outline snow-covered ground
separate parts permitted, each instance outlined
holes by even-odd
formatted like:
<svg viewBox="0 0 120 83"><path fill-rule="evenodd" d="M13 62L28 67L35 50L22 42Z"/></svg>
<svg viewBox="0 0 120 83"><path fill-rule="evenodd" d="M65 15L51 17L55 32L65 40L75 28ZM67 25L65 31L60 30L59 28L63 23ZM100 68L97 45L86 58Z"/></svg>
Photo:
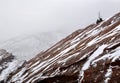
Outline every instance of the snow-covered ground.
<svg viewBox="0 0 120 83"><path fill-rule="evenodd" d="M19 61L28 60L30 59L42 51L47 49L53 45L66 36L67 36L68 33L66 31L66 34L64 30L64 32L62 31L51 31L51 32L35 33L36 34L23 35L10 39L4 42L0 43L0 49L4 49L8 51L9 52L11 52L15 57L16 55L16 57Z"/></svg>

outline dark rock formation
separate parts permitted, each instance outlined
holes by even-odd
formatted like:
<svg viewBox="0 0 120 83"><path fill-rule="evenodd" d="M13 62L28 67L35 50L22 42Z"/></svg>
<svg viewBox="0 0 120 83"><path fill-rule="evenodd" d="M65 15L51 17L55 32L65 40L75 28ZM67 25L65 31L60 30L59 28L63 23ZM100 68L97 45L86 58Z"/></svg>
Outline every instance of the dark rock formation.
<svg viewBox="0 0 120 83"><path fill-rule="evenodd" d="M7 67L7 65L6 64L10 62L14 59L14 57L10 52L9 54L6 50L2 49L0 51L0 74L3 70L4 69L8 68Z"/></svg>

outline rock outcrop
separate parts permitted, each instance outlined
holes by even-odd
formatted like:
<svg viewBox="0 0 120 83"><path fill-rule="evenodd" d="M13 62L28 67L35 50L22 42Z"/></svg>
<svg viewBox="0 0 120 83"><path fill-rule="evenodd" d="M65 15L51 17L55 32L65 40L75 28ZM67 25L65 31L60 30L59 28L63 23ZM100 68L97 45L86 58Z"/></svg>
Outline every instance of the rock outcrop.
<svg viewBox="0 0 120 83"><path fill-rule="evenodd" d="M8 79L4 80L5 83L120 83L120 12L112 17L106 20L105 20L98 24L92 24L88 26L84 29L82 30L78 30L74 32L70 35L59 42L47 50L43 52L42 52L32 59L26 62L10 75Z"/></svg>
<svg viewBox="0 0 120 83"><path fill-rule="evenodd" d="M2 82L5 78L6 79L7 74L8 74L10 73L6 71L5 73L5 70L9 68L9 67L8 63L9 65L10 61L11 63L14 58L14 57L10 52L9 54L6 50L2 49L0 51L0 79Z"/></svg>
<svg viewBox="0 0 120 83"><path fill-rule="evenodd" d="M12 61L14 57L12 54L7 52L6 50L2 49L0 51L0 74L6 67L7 69L7 65L6 64Z"/></svg>
<svg viewBox="0 0 120 83"><path fill-rule="evenodd" d="M6 81L12 74L12 72L16 71L20 66L21 68L24 62L23 60L23 62L19 62L12 54L13 53L10 53L3 49L0 49L0 83L6 83Z"/></svg>

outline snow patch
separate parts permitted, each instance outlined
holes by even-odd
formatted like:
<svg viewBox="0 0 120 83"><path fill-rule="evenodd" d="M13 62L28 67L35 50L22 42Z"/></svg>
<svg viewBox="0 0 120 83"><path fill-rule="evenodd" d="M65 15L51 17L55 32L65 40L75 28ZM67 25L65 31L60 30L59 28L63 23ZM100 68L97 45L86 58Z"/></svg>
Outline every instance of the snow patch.
<svg viewBox="0 0 120 83"><path fill-rule="evenodd" d="M99 56L108 45L103 45L99 47L88 59L88 60L83 66L80 72L80 78L82 76L81 80L79 81L81 82L84 76L84 71L88 69L90 66L90 64L95 58Z"/></svg>
<svg viewBox="0 0 120 83"><path fill-rule="evenodd" d="M9 66L5 69L4 69L0 75L0 81L5 80L9 74L18 68L21 64L19 64L19 61L15 60L14 61L7 64Z"/></svg>
<svg viewBox="0 0 120 83"><path fill-rule="evenodd" d="M109 83L108 82L110 79L110 77L112 73L112 68L110 66L108 70L107 68L107 73L105 75L105 79L106 77L105 82L105 83Z"/></svg>
<svg viewBox="0 0 120 83"><path fill-rule="evenodd" d="M115 49L113 53L104 55L105 56L100 57L100 58L93 61L92 64L93 65L97 62L101 60L103 60L110 59L108 60L112 59L112 62L114 62L118 59L120 58L120 47L119 47Z"/></svg>

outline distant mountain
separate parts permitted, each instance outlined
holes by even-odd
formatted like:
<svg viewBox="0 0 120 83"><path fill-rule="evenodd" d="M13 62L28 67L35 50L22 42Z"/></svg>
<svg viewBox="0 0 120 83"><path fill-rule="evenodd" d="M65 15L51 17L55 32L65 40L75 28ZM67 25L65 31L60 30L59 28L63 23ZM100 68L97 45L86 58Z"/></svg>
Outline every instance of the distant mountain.
<svg viewBox="0 0 120 83"><path fill-rule="evenodd" d="M5 49L13 54L19 61L28 60L35 56L36 55L41 51L42 51L46 50L60 40L65 37L68 33L64 33L61 29L61 31L53 31L49 32L37 33L30 35L21 35L17 37L10 39L4 42L0 43L0 47L1 49Z"/></svg>
<svg viewBox="0 0 120 83"><path fill-rule="evenodd" d="M53 46L47 50L43 52L41 52L35 57L21 65L16 71L12 72L6 78L8 79L1 81L4 83L120 83L120 12L112 17L97 24L92 24L88 26L84 29L75 31L73 33L57 43Z"/></svg>

